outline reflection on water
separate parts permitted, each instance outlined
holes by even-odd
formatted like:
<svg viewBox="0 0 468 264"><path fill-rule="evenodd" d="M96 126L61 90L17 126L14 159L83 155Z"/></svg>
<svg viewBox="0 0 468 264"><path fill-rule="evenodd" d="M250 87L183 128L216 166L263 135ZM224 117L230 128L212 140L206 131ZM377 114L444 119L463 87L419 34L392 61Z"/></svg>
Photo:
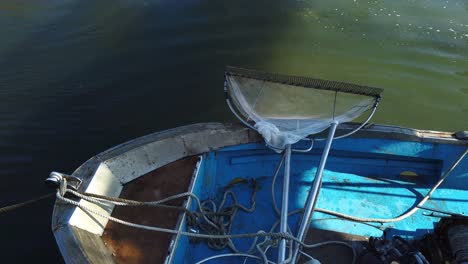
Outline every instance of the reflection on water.
<svg viewBox="0 0 468 264"><path fill-rule="evenodd" d="M194 122L234 120L224 104L222 92L223 68L226 64L355 83L385 88L384 99L374 122L438 130L467 130L468 123L468 1L415 0L371 1L348 0L332 1L233 1L229 2L211 1L97 1L53 0L46 2L27 1L0 1L0 175L5 182L0 187L2 204L28 198L45 192L41 182L51 170L70 172L89 157L113 145L154 131ZM20 262L32 257L53 263L59 259L50 230L51 200L25 210L2 216L0 220L5 258L15 257ZM31 247L23 248L25 235Z"/></svg>

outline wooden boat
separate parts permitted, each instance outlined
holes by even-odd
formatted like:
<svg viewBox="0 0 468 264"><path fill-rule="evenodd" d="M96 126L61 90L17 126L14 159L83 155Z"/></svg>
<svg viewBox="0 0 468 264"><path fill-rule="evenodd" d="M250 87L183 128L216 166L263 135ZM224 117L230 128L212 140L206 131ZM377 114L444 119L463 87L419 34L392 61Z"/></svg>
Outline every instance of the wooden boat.
<svg viewBox="0 0 468 264"><path fill-rule="evenodd" d="M51 227L66 263L265 263L448 263L468 263L468 163L468 141L465 132L457 134L378 125L365 125L376 111L382 89L302 77L273 74L237 68L227 68L225 87L227 104L244 125L225 125L217 123L195 124L153 134L119 145L90 159L70 175L53 172L46 182L57 184L58 189ZM371 108L370 115L362 125L347 123ZM322 139L323 134L328 128L328 136Z"/></svg>
<svg viewBox="0 0 468 264"><path fill-rule="evenodd" d="M214 198L219 201L226 188L230 187L238 195L239 203L250 206L249 196L252 189L245 181L235 179L255 179L258 186L255 211L251 213L239 212L233 224L231 233L254 232L261 229L266 230L278 219L272 207L270 184L280 155L265 147L260 136L251 130L239 125L225 125L217 123L206 123L186 126L153 134L119 145L92 158L79 167L71 176L82 180L78 190L109 196L145 201L156 200L186 191L196 193L201 199ZM358 217L393 218L405 212L419 201L468 146L468 141L455 139L452 133L425 131L390 126L372 125L350 137L334 142L324 176L322 192L317 206ZM75 206L57 200L52 219L52 228L61 252L67 263L194 263L206 257L228 252L209 249L203 241L191 241L186 237L139 229L122 225L85 212ZM313 242L336 240L348 242L368 261L364 248L369 248L368 237L391 237L397 235L409 240L420 240L428 234L434 234L435 226L443 219L457 219L468 212L468 161L466 157L432 196L423 209L406 219L393 223L362 223L345 220L318 212L314 216L306 241ZM186 230L186 214L165 208L133 207L121 207L117 206L98 210L102 213L132 222L181 230ZM318 142L315 151L293 155L290 200L290 210L302 207L306 190L313 178L313 172L318 162L323 145ZM330 246L306 251L323 263L350 263L352 258L348 247ZM252 238L233 239L239 249L247 250ZM219 259L213 263L243 263L243 258ZM190 208L186 200L180 200L173 205L180 205ZM348 131L356 125L345 125L338 130ZM96 207L81 199L80 203Z"/></svg>

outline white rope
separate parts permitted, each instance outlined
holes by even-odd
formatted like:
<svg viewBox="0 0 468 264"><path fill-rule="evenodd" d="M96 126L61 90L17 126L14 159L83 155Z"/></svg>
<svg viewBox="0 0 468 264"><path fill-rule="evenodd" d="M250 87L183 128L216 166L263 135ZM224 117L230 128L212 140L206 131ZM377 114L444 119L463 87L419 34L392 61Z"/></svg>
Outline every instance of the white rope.
<svg viewBox="0 0 468 264"><path fill-rule="evenodd" d="M402 220L412 215L417 211L427 202L435 191L445 180L450 174L458 165L468 152L468 147L452 165L449 169L444 175L432 188L420 202L415 206L405 213L397 217L391 218L368 218L356 217L352 216L342 213L325 209L319 208L315 208L315 212L316 211L335 216L345 219L357 222L371 222L386 223L397 222ZM274 194L274 185L280 169L284 159L284 153L278 164L272 180L272 184L271 193L275 212L279 215L279 211Z"/></svg>
<svg viewBox="0 0 468 264"><path fill-rule="evenodd" d="M160 200L143 202L103 196L99 197L91 197L87 195L67 188L66 178L64 178L61 183L56 195L57 199L69 204L76 206L82 210L108 220L132 227L147 230L204 239L228 239L230 248L237 253L224 254L213 256L197 262L197 264L201 264L214 259L226 257L243 257L261 260L266 264L274 263L266 258L266 253L271 246L279 239L284 239L289 240L289 258L279 264L286 264L290 262L292 258L292 242L296 242L305 248L315 248L332 244L345 246L351 249L353 254L352 264L356 262L356 253L353 247L347 243L342 241L329 241L313 244L306 244L289 233L273 232L279 223L276 221L269 232L266 232L261 230L256 233L228 234L201 234L153 226L149 226L125 221L100 212L78 202L64 197L67 192L71 193L77 197L94 204L105 206L111 204L121 206L159 206L169 201L186 197L193 198L196 202L205 221L214 227L218 227L206 217L206 214L211 212L204 212L203 205L197 196L192 193L187 192L174 195ZM435 191L445 180L466 155L468 152L467 148L445 174L416 206L407 212L397 217L389 219L373 218L360 218L324 209L317 208L314 210L324 213L359 222L379 222L384 223L400 221L412 215L428 200ZM255 238L255 239L248 252L255 248L259 251L261 257L250 254L238 252L231 240L233 238ZM253 212L255 209L255 202L252 198L252 205L250 209L238 204L234 194L230 191L224 193L223 198L218 210L214 201L210 201L213 207L213 212L219 212L226 202L228 194L230 195L239 209L248 212ZM279 215L279 210L274 195L274 184L284 159L284 154L279 162L272 180L272 192L273 204L275 212ZM257 244L257 240L260 236L265 238L263 242ZM301 251L300 253L314 261L314 258ZM290 215L303 211L299 209L287 214ZM265 249L260 248L266 244ZM290 232L289 225L287 230ZM187 210L184 208L177 208L182 209Z"/></svg>
<svg viewBox="0 0 468 264"><path fill-rule="evenodd" d="M148 201L144 202L140 201L126 200L122 199L116 200L112 200L111 197L102 198L96 197L91 197L76 191L67 188L65 192L69 192L78 197L87 201L95 203L99 203L105 205L111 204L115 205L124 206L150 206L163 204L169 201L182 198L188 196L196 200L197 204L200 205L200 201L199 201L198 197L193 194L188 192L182 193L167 197L163 199L154 201ZM118 201L123 200L125 201Z"/></svg>
<svg viewBox="0 0 468 264"><path fill-rule="evenodd" d="M104 214L79 203L79 202L64 197L57 191L56 197L60 200L67 203L75 206L79 208L84 211L91 213L102 218L122 224L127 226L153 231L185 236L197 238L205 238L203 239L212 238L218 239L237 238L260 237L269 237L289 239L295 239L290 234L284 233L267 233L263 231L260 231L256 233L230 234L232 235L213 235L192 233L188 232L175 230L171 229L152 226L143 225L130 222L113 217L109 215Z"/></svg>
<svg viewBox="0 0 468 264"><path fill-rule="evenodd" d="M183 197L187 197L193 198L196 202L201 211L201 215L206 222L212 226L216 228L217 226L211 221L206 217L206 212L203 211L203 207L198 197L192 193L187 192L178 194L171 196L165 198L160 200L143 202L117 198L113 197L97 198L99 197L90 197L86 195L70 189L64 189L61 187L61 192L67 192L71 193L76 196L91 203L100 204L98 205L108 206L108 204L123 206L158 206L169 201L175 200Z"/></svg>
<svg viewBox="0 0 468 264"><path fill-rule="evenodd" d="M89 197L78 192L66 188L65 178L57 194L57 198L63 201L76 206L81 209L106 219L128 226L154 231L200 238L213 239L251 238L266 237L264 243L272 238L283 238L288 240L297 242L302 246L306 248L314 248L334 244L349 247L353 253L353 264L355 261L356 255L353 247L347 243L342 241L328 241L309 245L304 243L288 233L281 233L273 232L278 223L275 223L269 233L262 231L255 233L233 234L218 235L206 234L200 234L174 230L165 228L136 224L109 216L96 211L77 202L64 197L63 194L69 192L86 201L103 205L107 205L106 203L125 206L136 206L140 205L149 206L159 205L169 201L189 196L194 199L201 210L203 210L199 199L196 195L187 192L175 195L156 201L143 202L137 201L125 200L125 202L119 201L114 201L104 198ZM400 221L412 215L428 200L435 191L445 180L467 154L468 150L467 148L445 174L433 187L419 203L406 213L394 218L389 219L375 218L363 218L351 216L341 213L319 208L316 208L317 211L353 221L364 222L379 222L384 223ZM266 257L265 252L261 250L257 243L257 248L262 255L262 258L253 255L242 253L238 253L219 255L220 257L235 256L243 256L248 257L253 256L258 259L271 263ZM272 198L274 198L274 183L279 172L284 157L282 157L275 172L272 183ZM253 212L255 205L253 200L252 208L246 208L240 205L239 208L247 212ZM224 205L228 194L234 195L227 191L224 195L220 208ZM278 213L278 208L275 199L273 199L274 210ZM295 214L302 210L298 209L288 214ZM288 263L289 258L281 264ZM204 219L209 223L213 224L208 219ZM212 202L214 207L216 212L216 205ZM217 256L209 259L213 259ZM236 202L235 196L234 201Z"/></svg>
<svg viewBox="0 0 468 264"><path fill-rule="evenodd" d="M222 217L217 217L213 214L214 218L210 218L214 224L214 230L207 230L202 226L198 226L198 228L209 234L217 234L217 232L224 234L229 233L234 218L237 213L238 209L250 213L254 212L256 204L255 199L255 195L257 191L256 183L254 183L253 190L251 198L251 207L247 209L244 205L239 204L236 196L233 191L228 191L224 192L223 198L218 208L213 200L207 200L201 203L202 209L204 209L204 204L207 203L211 204L212 208L204 210L207 211L216 213ZM255 237L250 246L249 249L244 252L238 250L231 238L226 239L226 241L222 241L211 239L207 242L209 247L216 250L221 250L227 246L235 253L244 253L249 254L253 252L257 243L258 237ZM224 207L227 201L229 196L233 200L233 204L227 207ZM227 213L228 218L227 222L224 216L220 215L224 212ZM205 218L209 218L209 216L205 215L203 211L200 212ZM233 210L229 213L223 210L228 209ZM194 214L198 215L197 213Z"/></svg>
<svg viewBox="0 0 468 264"><path fill-rule="evenodd" d="M319 261L308 254L301 250L299 250L299 253L307 257L312 261L315 261L315 263L320 263Z"/></svg>
<svg viewBox="0 0 468 264"><path fill-rule="evenodd" d="M209 261L213 259L215 259L227 257L243 257L252 258L260 260L263 260L260 257L253 255L241 253L230 253L226 254L222 254L214 256L209 257L195 263L196 264L201 264ZM274 262L270 261L266 262L275 264Z"/></svg>
<svg viewBox="0 0 468 264"><path fill-rule="evenodd" d="M330 244L342 244L348 246L353 250L353 254L355 255L354 249L349 245L344 242L338 241L329 241L310 245L298 240L297 238L288 233L268 232L268 233L261 230L256 233L251 233L218 235L202 234L188 232L159 227L143 225L130 222L110 216L111 215L104 214L93 209L76 201L66 198L62 194L73 191L66 188L66 181L62 181L61 185L56 195L57 199L69 204L76 206L82 210L108 220L132 227L152 231L167 233L175 235L180 235L197 238L210 239L224 239L241 238L264 237L270 240L273 238L281 238L299 243L302 247L309 248L318 247ZM234 253L248 255L250 254L238 253ZM277 224L272 227L273 230ZM268 261L269 264L272 261ZM257 257L255 258L262 259ZM354 257L353 262L354 264Z"/></svg>
<svg viewBox="0 0 468 264"><path fill-rule="evenodd" d="M418 204L405 213L397 217L388 219L382 218L364 218L356 217L337 212L325 209L317 208L314 210L324 213L346 219L358 222L373 222L386 223L397 222L402 220L414 214L417 210L421 209L419 207L423 206L440 185L441 185L450 174L458 165L461 162L468 152L468 147L452 165L449 169L444 175L431 189Z"/></svg>
<svg viewBox="0 0 468 264"><path fill-rule="evenodd" d="M277 215L280 216L280 211L277 205L276 199L275 196L275 183L283 162L285 158L285 152L283 152L281 156L281 158L277 165L272 181L271 190L271 194L273 203L273 207Z"/></svg>

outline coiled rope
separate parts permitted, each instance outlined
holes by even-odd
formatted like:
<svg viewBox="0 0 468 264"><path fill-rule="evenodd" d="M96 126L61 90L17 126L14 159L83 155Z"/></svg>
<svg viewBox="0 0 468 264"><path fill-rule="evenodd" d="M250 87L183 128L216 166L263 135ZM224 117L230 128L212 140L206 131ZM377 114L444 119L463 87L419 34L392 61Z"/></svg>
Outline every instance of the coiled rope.
<svg viewBox="0 0 468 264"><path fill-rule="evenodd" d="M255 196L258 189L257 182L253 178L251 181L252 188L251 199L251 207L247 208L240 204L238 202L236 195L231 191L225 191L221 202L218 207L213 200L205 200L199 208L199 210L191 214L187 218L187 227L190 228L200 229L205 233L218 235L230 233L232 224L239 209L247 213L251 213L255 211ZM206 242L210 248L217 250L221 250L228 247L235 253L241 253L235 246L231 239L226 239L222 240L216 239L210 239ZM255 238L248 250L247 253L254 252L258 237ZM225 207L228 197L231 197L233 204Z"/></svg>

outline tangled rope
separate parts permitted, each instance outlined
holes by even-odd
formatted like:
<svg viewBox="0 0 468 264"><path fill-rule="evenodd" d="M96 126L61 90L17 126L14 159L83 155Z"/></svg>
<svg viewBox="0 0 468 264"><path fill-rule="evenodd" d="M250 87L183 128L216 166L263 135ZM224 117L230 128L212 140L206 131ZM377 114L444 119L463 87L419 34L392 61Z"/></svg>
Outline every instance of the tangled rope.
<svg viewBox="0 0 468 264"><path fill-rule="evenodd" d="M210 199L203 201L196 212L189 214L187 218L187 227L196 230L201 230L204 234L222 235L229 234L236 215L239 209L245 212L250 213L254 212L255 208L255 197L258 190L258 186L254 178L250 180L252 190L250 202L251 202L251 207L247 208L239 203L235 194L229 190L224 192L222 202L217 207L214 200ZM236 247L231 239L227 238L228 239L210 239L206 240L208 247L217 250L221 250L228 247L235 253L241 253ZM256 237L247 251L249 253L255 250L255 246L257 241ZM233 202L232 205L225 206L229 196Z"/></svg>
<svg viewBox="0 0 468 264"><path fill-rule="evenodd" d="M278 219L269 232L261 230L255 233L230 234L226 232L219 234L212 234L196 233L134 223L116 218L110 215L102 213L79 202L65 197L67 193L73 194L77 197L89 202L102 206L107 206L111 204L119 206L153 206L157 207L164 206L163 203L184 197L189 197L194 199L199 207L199 215L204 221L214 223L209 219L214 215L222 215L231 217L236 214L226 214L218 210L204 211L204 203L215 205L213 200L208 200L201 203L197 196L191 193L183 193L168 197L161 200L144 202L92 194L83 193L67 188L67 180L63 179L56 194L57 199L68 204L76 206L82 210L102 218L127 226L146 230L186 236L191 238L202 239L209 241L227 241L227 245L233 250L237 250L232 243L231 239L240 238L255 238L249 250L252 251L252 246L258 251L261 257L246 253L235 253L222 255L224 256L244 256L262 260L266 264L273 263L265 256L268 249L279 244L279 240L284 239L288 241L290 250L292 249L292 243L296 242L305 248L312 248L324 246L338 242L350 248L355 256L353 247L343 242L336 241L314 244L307 244L301 241L289 233L273 232L279 223ZM240 209L249 213L255 211L255 194L258 187L254 187L251 197L252 204L250 209L238 204L234 194L230 191L225 192L219 208L223 208L229 194L233 198L234 204L230 207ZM265 238L262 242L257 244L258 238ZM215 258L211 258L203 260L198 263L202 263ZM279 264L287 264L290 258ZM180 209L173 206L168 208Z"/></svg>

